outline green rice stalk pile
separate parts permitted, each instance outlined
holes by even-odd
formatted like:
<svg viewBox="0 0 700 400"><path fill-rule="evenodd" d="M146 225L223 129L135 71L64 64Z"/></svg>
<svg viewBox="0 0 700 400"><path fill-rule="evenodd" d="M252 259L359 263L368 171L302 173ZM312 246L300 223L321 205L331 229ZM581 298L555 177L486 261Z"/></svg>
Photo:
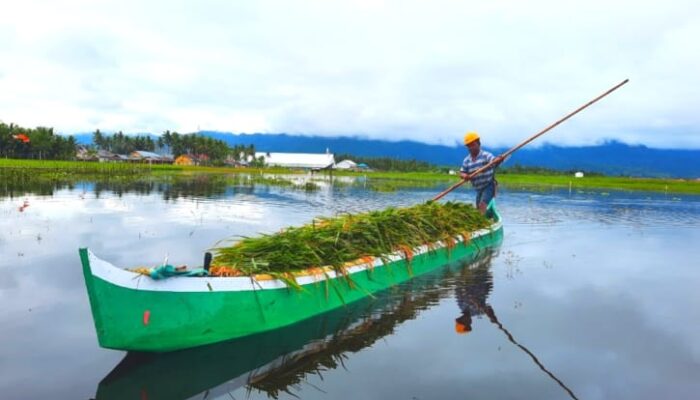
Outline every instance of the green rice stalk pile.
<svg viewBox="0 0 700 400"><path fill-rule="evenodd" d="M407 208L389 208L384 210L352 215L348 214L332 218L317 219L311 224L299 227L292 227L275 234L252 238L245 238L230 247L219 247L214 249L213 265L229 267L240 271L242 275L291 273L309 268L331 266L341 271L345 263L369 256L382 257L401 249L410 260L413 248L443 240L450 242L459 235L467 235L479 229L489 227L492 222L479 213L471 204L452 202L441 203L429 202Z"/></svg>

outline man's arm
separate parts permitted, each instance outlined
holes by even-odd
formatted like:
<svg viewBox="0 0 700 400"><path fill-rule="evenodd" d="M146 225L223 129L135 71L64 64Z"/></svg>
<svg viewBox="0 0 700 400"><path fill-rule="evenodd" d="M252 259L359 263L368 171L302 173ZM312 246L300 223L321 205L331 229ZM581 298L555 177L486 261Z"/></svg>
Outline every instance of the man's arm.
<svg viewBox="0 0 700 400"><path fill-rule="evenodd" d="M467 159L465 158L460 168L460 176L462 180L467 180L469 179L469 175L467 171L468 171L467 166Z"/></svg>

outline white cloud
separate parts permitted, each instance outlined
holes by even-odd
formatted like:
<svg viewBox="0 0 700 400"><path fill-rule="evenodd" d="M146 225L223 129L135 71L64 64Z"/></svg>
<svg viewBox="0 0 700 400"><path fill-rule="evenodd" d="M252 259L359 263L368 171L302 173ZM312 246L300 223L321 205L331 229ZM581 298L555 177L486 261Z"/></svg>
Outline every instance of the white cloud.
<svg viewBox="0 0 700 400"><path fill-rule="evenodd" d="M700 147L700 118L694 108L700 101L700 5L695 2L604 1L568 2L377 1L235 2L41 1L3 2L4 22L0 30L0 120L29 126L48 125L66 133L97 129L131 132L208 129L238 132L289 132L326 135L355 134L374 138L411 139L434 143L454 143L467 128L481 131L492 145L513 145L627 77L631 83L547 136L551 143L584 144L613 139L659 147Z"/></svg>

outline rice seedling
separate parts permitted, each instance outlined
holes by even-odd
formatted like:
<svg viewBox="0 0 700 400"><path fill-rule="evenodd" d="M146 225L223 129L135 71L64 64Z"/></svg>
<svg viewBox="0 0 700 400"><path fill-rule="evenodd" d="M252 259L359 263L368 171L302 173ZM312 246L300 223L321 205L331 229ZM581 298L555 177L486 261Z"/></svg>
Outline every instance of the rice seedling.
<svg viewBox="0 0 700 400"><path fill-rule="evenodd" d="M349 214L331 218L322 218L300 227L290 227L278 233L254 238L245 238L230 246L221 246L214 249L213 267L229 269L228 274L239 274L243 275L285 273L286 280L303 271L309 272L324 267L329 267L346 277L346 263L370 257L386 258L391 253L400 252L409 263L413 255L413 249L423 245L431 246L438 241L453 244L456 236L468 237L470 232L490 226L491 222L483 216L469 204L454 202L440 203L428 202L407 208L389 208L385 210L353 215Z"/></svg>

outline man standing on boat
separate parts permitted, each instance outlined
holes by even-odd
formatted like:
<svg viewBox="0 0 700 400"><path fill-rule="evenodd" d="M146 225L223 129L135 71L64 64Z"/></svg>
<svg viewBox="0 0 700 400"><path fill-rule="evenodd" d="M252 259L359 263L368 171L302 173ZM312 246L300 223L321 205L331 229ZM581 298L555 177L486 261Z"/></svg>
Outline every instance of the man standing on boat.
<svg viewBox="0 0 700 400"><path fill-rule="evenodd" d="M495 177L495 168L503 162L503 158L500 156L496 157L492 154L482 149L479 136L476 132L470 131L465 134L464 139L464 144L469 149L469 154L464 160L460 170L460 175L462 179L469 179L476 192L476 206L482 213L486 213L486 208L489 202L496 196L497 184ZM495 160L496 161L491 167L475 176L470 176L476 171Z"/></svg>

